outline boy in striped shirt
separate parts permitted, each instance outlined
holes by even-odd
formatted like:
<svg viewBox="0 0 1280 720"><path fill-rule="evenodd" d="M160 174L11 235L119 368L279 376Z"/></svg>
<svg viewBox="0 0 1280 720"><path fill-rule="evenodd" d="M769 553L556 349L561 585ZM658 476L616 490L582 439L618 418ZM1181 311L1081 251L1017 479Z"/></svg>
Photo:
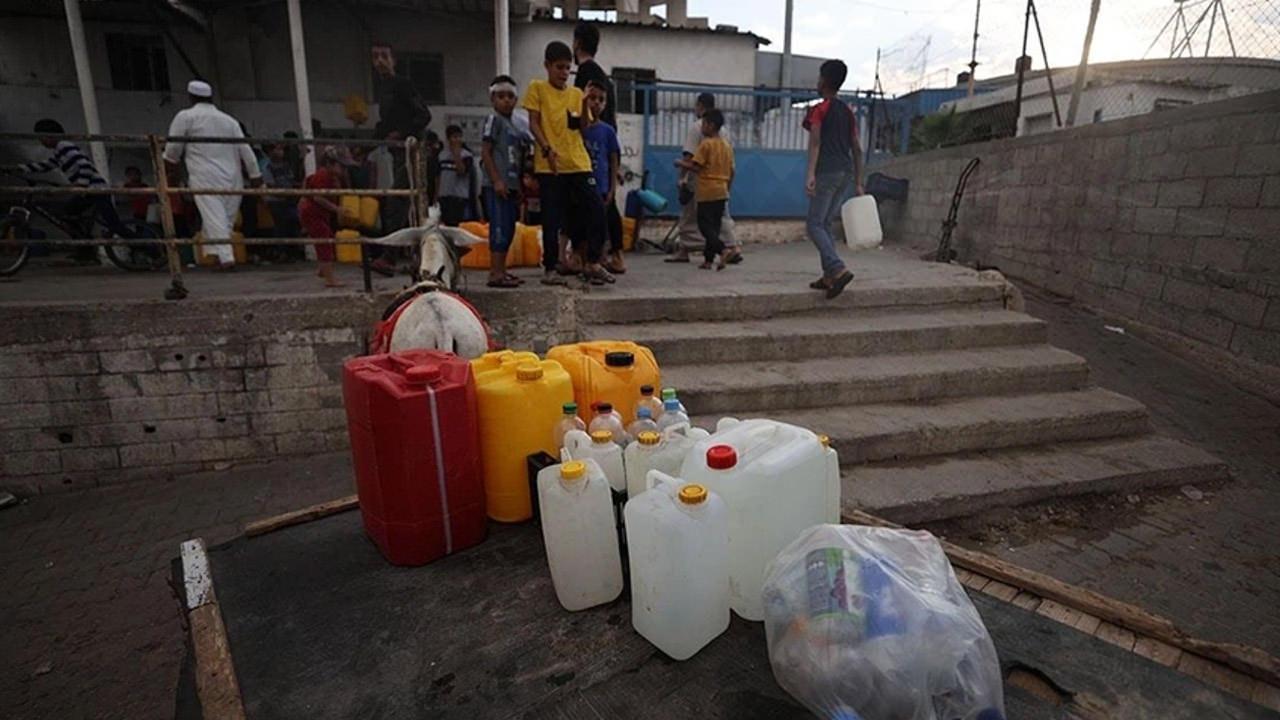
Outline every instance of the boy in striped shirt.
<svg viewBox="0 0 1280 720"><path fill-rule="evenodd" d="M71 185L79 187L106 187L106 182L91 161L76 144L68 140L60 140L57 136L65 134L65 130L57 121L45 118L37 122L33 131L44 136L40 138L41 145L54 151L46 160L22 164L13 169L29 175L59 170ZM77 195L63 207L65 215L70 218L80 217L92 208L97 219L114 235L125 238L135 237L121 222L110 195ZM80 246L75 253L77 260L96 262L96 248Z"/></svg>

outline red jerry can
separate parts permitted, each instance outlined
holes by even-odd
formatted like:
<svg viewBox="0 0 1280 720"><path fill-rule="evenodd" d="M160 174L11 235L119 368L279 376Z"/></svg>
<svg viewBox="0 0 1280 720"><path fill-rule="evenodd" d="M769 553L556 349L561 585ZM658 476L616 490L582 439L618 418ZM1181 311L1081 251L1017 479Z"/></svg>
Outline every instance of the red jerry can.
<svg viewBox="0 0 1280 720"><path fill-rule="evenodd" d="M344 401L356 474L359 504L366 532L389 562L398 565L420 565L481 542L486 532L485 498L480 463L475 386L469 362L450 353L432 350L415 350L354 358L345 364L343 378Z"/></svg>

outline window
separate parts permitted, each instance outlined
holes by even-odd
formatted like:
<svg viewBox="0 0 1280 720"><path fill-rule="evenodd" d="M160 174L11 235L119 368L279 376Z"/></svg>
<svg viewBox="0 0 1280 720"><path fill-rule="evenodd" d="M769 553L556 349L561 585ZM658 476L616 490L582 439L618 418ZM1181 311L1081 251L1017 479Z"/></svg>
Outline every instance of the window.
<svg viewBox="0 0 1280 720"><path fill-rule="evenodd" d="M616 112L623 113L639 113L644 111L646 93L643 88L656 82L656 72L652 69L613 67L612 72L612 77L615 87L618 107Z"/></svg>
<svg viewBox="0 0 1280 720"><path fill-rule="evenodd" d="M155 91L169 91L170 85L163 37L156 35L107 34L106 40L112 88L118 90Z"/></svg>
<svg viewBox="0 0 1280 720"><path fill-rule="evenodd" d="M1159 111L1188 106L1193 103L1187 100L1164 98L1157 98L1154 102L1153 111Z"/></svg>
<svg viewBox="0 0 1280 720"><path fill-rule="evenodd" d="M1103 118L1103 108L1099 108L1094 110L1092 122L1094 123L1098 123L1102 122Z"/></svg>
<svg viewBox="0 0 1280 720"><path fill-rule="evenodd" d="M443 61L443 55L436 53L422 53L404 52L395 50L396 74L408 78L425 103L445 104L445 89ZM378 88L380 81L375 70L372 76L372 87Z"/></svg>

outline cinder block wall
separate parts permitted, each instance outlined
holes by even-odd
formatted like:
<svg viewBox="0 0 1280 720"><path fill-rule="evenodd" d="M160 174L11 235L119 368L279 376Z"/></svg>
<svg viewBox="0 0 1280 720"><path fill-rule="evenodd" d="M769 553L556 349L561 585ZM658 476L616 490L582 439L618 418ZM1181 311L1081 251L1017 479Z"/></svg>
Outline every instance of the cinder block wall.
<svg viewBox="0 0 1280 720"><path fill-rule="evenodd" d="M340 378L344 359L364 352L366 335L388 300L384 296L332 296L227 300L188 299L181 302L72 304L4 309L0 330L0 487L25 493L53 491L221 467L225 463L322 452L347 446Z"/></svg>
<svg viewBox="0 0 1280 720"><path fill-rule="evenodd" d="M874 169L912 182L906 205L887 203L882 212L887 238L924 250L936 247L961 168L974 156L982 160L964 196L952 242L961 259L998 267L1006 274L1082 302L1203 343L1249 361L1280 368L1280 92L1271 92L1041 135L959 147L901 157Z"/></svg>

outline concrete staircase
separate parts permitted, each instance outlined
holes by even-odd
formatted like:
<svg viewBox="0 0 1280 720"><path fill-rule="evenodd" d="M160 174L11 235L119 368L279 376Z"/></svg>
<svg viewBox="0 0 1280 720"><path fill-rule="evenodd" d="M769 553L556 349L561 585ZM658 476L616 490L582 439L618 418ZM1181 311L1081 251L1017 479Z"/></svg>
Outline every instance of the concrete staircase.
<svg viewBox="0 0 1280 720"><path fill-rule="evenodd" d="M957 274L952 282L856 283L834 303L802 288L755 285L744 290L683 288L675 296L656 301L615 294L590 295L580 300L579 315L594 320L583 333L593 339L631 338L653 349L662 367L664 384L677 387L699 425L710 426L718 416L767 416L829 434L844 466L844 504L909 524L963 515L985 508L1031 503L1062 496L1211 481L1227 477L1226 465L1195 447L1151 434L1146 408L1134 400L1091 385L1085 360L1047 344L1047 326L1036 318L1003 309L1004 284Z"/></svg>

